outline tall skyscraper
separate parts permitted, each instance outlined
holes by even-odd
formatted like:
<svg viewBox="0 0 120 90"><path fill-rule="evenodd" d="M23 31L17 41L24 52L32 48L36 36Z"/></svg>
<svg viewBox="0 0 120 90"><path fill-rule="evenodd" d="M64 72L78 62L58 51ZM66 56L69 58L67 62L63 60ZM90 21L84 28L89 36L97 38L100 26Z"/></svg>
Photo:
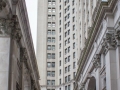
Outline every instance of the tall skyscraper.
<svg viewBox="0 0 120 90"><path fill-rule="evenodd" d="M77 16L76 10L74 9L77 9L77 2L74 0L38 0L38 21L37 40L37 54L38 66L40 69L40 73L41 81L40 79L41 89L44 90L73 90L74 84L74 78L76 73L77 67L76 63L77 59L77 47L76 49L77 43L77 32L76 34L77 28L76 29L77 22L78 22L76 18Z"/></svg>

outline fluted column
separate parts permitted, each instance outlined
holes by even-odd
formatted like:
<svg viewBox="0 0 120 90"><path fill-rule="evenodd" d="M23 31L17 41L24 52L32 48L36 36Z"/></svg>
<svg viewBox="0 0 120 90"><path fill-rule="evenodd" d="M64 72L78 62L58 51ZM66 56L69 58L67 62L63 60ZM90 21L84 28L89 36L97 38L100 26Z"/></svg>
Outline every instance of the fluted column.
<svg viewBox="0 0 120 90"><path fill-rule="evenodd" d="M117 27L116 33L115 31L116 44L117 44L116 47L116 56L117 70L117 80L118 90L120 90L120 84L119 86L120 82L120 24L118 29Z"/></svg>
<svg viewBox="0 0 120 90"><path fill-rule="evenodd" d="M104 44L103 45L105 49L105 54L107 55L105 55L106 69L106 89L109 90L118 90L117 85L117 72L116 68L117 70L116 65L117 65L116 62L116 57L115 44L116 46L114 39L115 39L114 35L114 31L111 31L107 33L105 39L104 40Z"/></svg>

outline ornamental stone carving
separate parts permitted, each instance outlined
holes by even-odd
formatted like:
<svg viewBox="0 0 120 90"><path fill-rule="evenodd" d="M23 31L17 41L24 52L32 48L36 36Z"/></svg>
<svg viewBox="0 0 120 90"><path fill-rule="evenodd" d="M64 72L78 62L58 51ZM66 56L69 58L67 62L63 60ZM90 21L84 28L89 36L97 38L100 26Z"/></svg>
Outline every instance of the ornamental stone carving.
<svg viewBox="0 0 120 90"><path fill-rule="evenodd" d="M95 68L100 68L101 66L100 58L100 54L96 54L95 58L94 56L93 64Z"/></svg>
<svg viewBox="0 0 120 90"><path fill-rule="evenodd" d="M3 35L10 35L12 30L13 30L14 26L14 21L9 19L0 18L0 34Z"/></svg>
<svg viewBox="0 0 120 90"><path fill-rule="evenodd" d="M20 51L20 58L21 62L27 61L27 53L26 48L21 48Z"/></svg>
<svg viewBox="0 0 120 90"><path fill-rule="evenodd" d="M4 0L0 0L0 11L4 10L2 9L6 7L6 4Z"/></svg>
<svg viewBox="0 0 120 90"><path fill-rule="evenodd" d="M116 42L115 36L114 32L109 32L107 33L106 34L106 35L104 39L103 38L102 48L104 48L104 53L105 53L110 49L115 49L117 43Z"/></svg>
<svg viewBox="0 0 120 90"><path fill-rule="evenodd" d="M20 42L22 35L21 30L19 26L19 22L17 20L15 23L15 27L12 33L14 38L17 42L18 44Z"/></svg>
<svg viewBox="0 0 120 90"><path fill-rule="evenodd" d="M116 29L115 36L115 38L118 46L119 45L120 47L120 23L119 21L118 28Z"/></svg>

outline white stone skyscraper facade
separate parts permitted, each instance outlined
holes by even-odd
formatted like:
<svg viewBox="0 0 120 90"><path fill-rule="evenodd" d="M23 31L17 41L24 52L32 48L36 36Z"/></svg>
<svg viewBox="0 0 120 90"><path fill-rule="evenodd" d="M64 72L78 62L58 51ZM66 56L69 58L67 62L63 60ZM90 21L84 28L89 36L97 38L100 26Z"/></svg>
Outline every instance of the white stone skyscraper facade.
<svg viewBox="0 0 120 90"><path fill-rule="evenodd" d="M76 0L38 0L38 21L37 40L37 54L38 66L40 69L40 73L41 81L40 79L41 89L44 90L73 90L74 84L74 78L76 73L77 67L76 62L78 58L77 57L77 50L76 45L77 47L77 42L76 23L77 25L76 19L77 15L76 10L77 7Z"/></svg>

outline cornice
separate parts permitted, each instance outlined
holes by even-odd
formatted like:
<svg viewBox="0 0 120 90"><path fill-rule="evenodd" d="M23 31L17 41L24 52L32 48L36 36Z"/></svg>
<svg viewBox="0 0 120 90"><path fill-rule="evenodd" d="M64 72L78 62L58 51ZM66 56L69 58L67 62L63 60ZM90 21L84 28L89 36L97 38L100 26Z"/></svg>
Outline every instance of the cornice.
<svg viewBox="0 0 120 90"><path fill-rule="evenodd" d="M38 69L37 64L37 62L34 49L33 44L31 32L29 24L29 19L28 18L27 11L25 3L25 0L19 0L17 4L18 6L19 15L19 19L22 21L20 22L22 27L23 27L21 30L23 39L25 44L24 43L27 52L28 54L29 61L30 63L30 67L32 68L32 72L34 72L34 76L36 83L37 82L39 81L36 81L37 80L41 79L40 78ZM38 82L37 85L38 83L37 87L38 85L38 88L40 88Z"/></svg>
<svg viewBox="0 0 120 90"><path fill-rule="evenodd" d="M99 7L97 8L99 8L97 12L95 13L97 13L94 21L92 25L92 30L90 32L89 37L87 41L86 45L84 49L81 57L78 62L79 66L76 76L75 80L77 81L79 77L80 73L82 73L81 70L82 72L82 67L83 67L86 61L86 59L90 50L93 43L95 37L98 30L99 29L97 29L100 24L101 21L103 17L106 12L111 12L114 8L113 7L117 1L118 0L110 0L107 2L101 2Z"/></svg>

